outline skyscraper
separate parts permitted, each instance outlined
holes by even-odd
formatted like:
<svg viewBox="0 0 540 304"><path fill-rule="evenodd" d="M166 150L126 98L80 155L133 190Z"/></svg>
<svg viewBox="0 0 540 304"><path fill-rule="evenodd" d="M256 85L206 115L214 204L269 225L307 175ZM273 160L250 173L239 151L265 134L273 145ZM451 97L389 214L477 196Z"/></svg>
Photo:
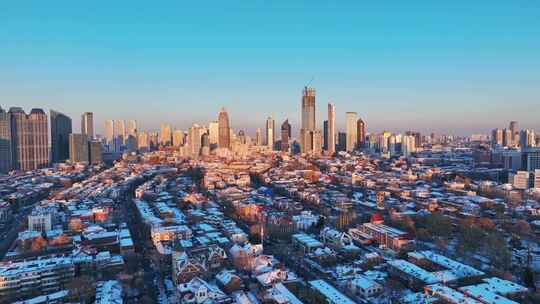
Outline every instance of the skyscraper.
<svg viewBox="0 0 540 304"><path fill-rule="evenodd" d="M49 162L48 131L48 127L47 116L42 109L32 109L28 116L20 107L15 107L10 109L11 118L12 152L14 168L26 171L39 169L48 166Z"/></svg>
<svg viewBox="0 0 540 304"><path fill-rule="evenodd" d="M85 134L69 134L69 153L70 157L69 158L72 163L85 162L89 162L89 151L88 136Z"/></svg>
<svg viewBox="0 0 540 304"><path fill-rule="evenodd" d="M323 123L323 148L326 152L328 149L328 120L324 120Z"/></svg>
<svg viewBox="0 0 540 304"><path fill-rule="evenodd" d="M315 112L316 114L315 105L315 88L304 87L302 98L302 128L308 130L314 130L316 127Z"/></svg>
<svg viewBox="0 0 540 304"><path fill-rule="evenodd" d="M126 128L125 121L123 120L116 120L116 151L122 151L122 147L126 144Z"/></svg>
<svg viewBox="0 0 540 304"><path fill-rule="evenodd" d="M125 141L126 146L129 151L135 151L137 148L137 141L138 143L137 134L138 131L137 126L137 121L135 120L128 120L127 129L127 137Z"/></svg>
<svg viewBox="0 0 540 304"><path fill-rule="evenodd" d="M281 127L281 151L285 151L285 152L289 150L289 142L291 131L291 126L287 118L283 123Z"/></svg>
<svg viewBox="0 0 540 304"><path fill-rule="evenodd" d="M218 146L219 136L219 125L218 121L214 121L210 122L208 127L209 131L209 141L210 149L213 149L217 147Z"/></svg>
<svg viewBox="0 0 540 304"><path fill-rule="evenodd" d="M110 152L116 151L116 149L115 144L116 146L115 137L115 124L114 120L107 120L105 123L105 138L107 146L107 150Z"/></svg>
<svg viewBox="0 0 540 304"><path fill-rule="evenodd" d="M138 135L138 149L145 151L149 150L150 146L150 142L148 133L146 132L139 132Z"/></svg>
<svg viewBox="0 0 540 304"><path fill-rule="evenodd" d="M163 146L167 146L171 145L172 141L172 136L171 127L170 125L165 123L161 123L160 126L160 144Z"/></svg>
<svg viewBox="0 0 540 304"><path fill-rule="evenodd" d="M262 144L262 140L261 129L259 128L256 129L255 141L255 145L257 146L261 146Z"/></svg>
<svg viewBox="0 0 540 304"><path fill-rule="evenodd" d="M204 132L204 130L201 126L197 124L193 124L191 128L189 128L188 133L188 144L189 152L190 156L196 158L200 155L202 146L202 136Z"/></svg>
<svg viewBox="0 0 540 304"><path fill-rule="evenodd" d="M346 115L346 131L347 135L346 150L347 152L351 152L355 150L356 149L357 141L357 125L356 127L357 120L357 113L355 112L347 112Z"/></svg>
<svg viewBox="0 0 540 304"><path fill-rule="evenodd" d="M230 129L228 113L226 112L224 107L222 107L219 113L218 118L218 147L220 148L224 148L229 149L230 147Z"/></svg>
<svg viewBox="0 0 540 304"><path fill-rule="evenodd" d="M536 143L536 138L534 130L530 129L525 129L520 131L520 138L519 142L522 149L533 147L535 147Z"/></svg>
<svg viewBox="0 0 540 304"><path fill-rule="evenodd" d="M274 145L275 137L274 138L275 131L274 133L275 127L274 129L275 124L273 119L271 118L273 117L268 117L266 121L266 143L269 150L273 150L274 149Z"/></svg>
<svg viewBox="0 0 540 304"><path fill-rule="evenodd" d="M50 109L51 133L51 146L52 162L56 163L64 161L69 158L69 136L72 132L72 120L67 116L59 112Z"/></svg>
<svg viewBox="0 0 540 304"><path fill-rule="evenodd" d="M89 160L90 164L97 164L102 162L102 146L100 141L96 140L91 140L89 143Z"/></svg>
<svg viewBox="0 0 540 304"><path fill-rule="evenodd" d="M365 144L366 135L365 130L365 124L363 120L362 119L358 119L357 122L357 137L358 137L357 141L358 147L364 148Z"/></svg>
<svg viewBox="0 0 540 304"><path fill-rule="evenodd" d="M492 131L491 139L492 143L492 146L502 146L503 144L503 130L502 130L498 128L493 130Z"/></svg>
<svg viewBox="0 0 540 304"><path fill-rule="evenodd" d="M328 103L328 122L326 138L327 145L326 146L327 151L330 155L334 154L335 150L335 107L332 103Z"/></svg>
<svg viewBox="0 0 540 304"><path fill-rule="evenodd" d="M81 134L85 134L91 139L95 138L94 137L94 130L93 117L93 113L91 112L86 112L81 115Z"/></svg>
<svg viewBox="0 0 540 304"><path fill-rule="evenodd" d="M184 143L184 132L181 130L174 130L173 135L173 146L175 147L179 147L183 145Z"/></svg>
<svg viewBox="0 0 540 304"><path fill-rule="evenodd" d="M415 152L416 143L415 142L416 139L415 136L411 135L405 135L404 137L403 135L402 148L402 152L403 156L408 157L414 152Z"/></svg>
<svg viewBox="0 0 540 304"><path fill-rule="evenodd" d="M11 133L11 114L0 107L0 173L6 173L12 169L12 149L11 142L12 144Z"/></svg>
<svg viewBox="0 0 540 304"><path fill-rule="evenodd" d="M503 146L508 147L514 146L513 145L513 137L514 139L513 131L510 129L504 129L503 132Z"/></svg>
<svg viewBox="0 0 540 304"><path fill-rule="evenodd" d="M316 114L315 103L315 89L307 87L304 87L302 94L302 98L301 111L302 115L301 120L300 140L301 150L302 153L311 153L313 149L313 132L316 127L315 112Z"/></svg>
<svg viewBox="0 0 540 304"><path fill-rule="evenodd" d="M509 124L509 128L511 132L512 136L511 135L512 140L511 140L513 145L517 145L519 142L519 129L518 122L516 121L511 121Z"/></svg>

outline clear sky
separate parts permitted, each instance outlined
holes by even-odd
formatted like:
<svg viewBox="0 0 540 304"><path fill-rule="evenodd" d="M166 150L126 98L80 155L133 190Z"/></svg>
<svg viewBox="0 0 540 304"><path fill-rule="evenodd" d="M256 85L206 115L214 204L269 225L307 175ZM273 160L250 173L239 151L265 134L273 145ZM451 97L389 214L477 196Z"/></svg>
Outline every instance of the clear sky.
<svg viewBox="0 0 540 304"><path fill-rule="evenodd" d="M326 117L326 103L330 98L336 104L338 127L342 127L346 111L356 111L367 123L369 131L410 129L459 134L487 131L495 127L506 127L509 120L518 120L521 127L540 129L540 0L412 1L222 1L7 1L0 5L0 107L12 106L52 108L70 115L78 132L80 115L83 111L94 111L97 131L102 132L105 119L137 119L141 129L156 129L161 121L185 129L194 122L204 123L216 118L221 105L228 110L234 128L246 128L251 135L256 127L263 128L266 117L272 114L278 126L286 118L290 119L296 135L300 116L301 88L313 79L311 85L317 89L318 127Z"/></svg>

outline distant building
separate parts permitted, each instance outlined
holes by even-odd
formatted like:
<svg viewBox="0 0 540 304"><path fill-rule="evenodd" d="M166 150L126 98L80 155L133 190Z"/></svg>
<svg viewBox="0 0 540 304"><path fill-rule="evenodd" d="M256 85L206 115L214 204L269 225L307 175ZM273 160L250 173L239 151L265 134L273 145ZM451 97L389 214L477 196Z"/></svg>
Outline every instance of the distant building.
<svg viewBox="0 0 540 304"><path fill-rule="evenodd" d="M326 143L325 148L328 153L328 154L332 155L335 151L335 145L336 147L335 140L335 105L331 103L328 103L328 111L327 130L327 134L325 135L326 141Z"/></svg>
<svg viewBox="0 0 540 304"><path fill-rule="evenodd" d="M6 173L12 169L12 147L11 124L11 114L0 107L0 173Z"/></svg>
<svg viewBox="0 0 540 304"><path fill-rule="evenodd" d="M355 112L347 112L346 115L346 132L347 136L346 147L346 151L351 152L355 150L357 145L357 113Z"/></svg>
<svg viewBox="0 0 540 304"><path fill-rule="evenodd" d="M288 151L289 149L289 142L291 135L291 126L287 118L283 123L281 127L281 151Z"/></svg>
<svg viewBox="0 0 540 304"><path fill-rule="evenodd" d="M183 145L184 143L184 132L181 130L174 130L173 133L173 138L172 143L174 147L179 147Z"/></svg>
<svg viewBox="0 0 540 304"><path fill-rule="evenodd" d="M497 129L492 130L491 139L492 145L493 147L498 146L503 146L503 130L497 128Z"/></svg>
<svg viewBox="0 0 540 304"><path fill-rule="evenodd" d="M209 141L211 149L217 148L219 139L219 125L218 121L214 121L210 122L208 127L209 131Z"/></svg>
<svg viewBox="0 0 540 304"><path fill-rule="evenodd" d="M26 171L40 169L48 166L49 162L48 127L47 116L42 109L32 109L28 116L20 107L14 107L10 109L11 121L12 149L13 164L15 169Z"/></svg>
<svg viewBox="0 0 540 304"><path fill-rule="evenodd" d="M115 139L117 152L119 151L121 152L126 143L126 128L125 121L123 120L117 120L115 121L116 125L116 137Z"/></svg>
<svg viewBox="0 0 540 304"><path fill-rule="evenodd" d="M255 144L257 146L261 146L262 144L262 140L261 129L259 128L256 129Z"/></svg>
<svg viewBox="0 0 540 304"><path fill-rule="evenodd" d="M357 122L357 137L358 137L357 141L358 147L359 147L363 148L365 145L366 135L365 128L365 124L363 120L362 119L358 119Z"/></svg>
<svg viewBox="0 0 540 304"><path fill-rule="evenodd" d="M160 142L161 146L170 146L172 143L172 139L171 126L168 124L163 123L161 124L160 125Z"/></svg>
<svg viewBox="0 0 540 304"><path fill-rule="evenodd" d="M93 139L95 135L94 132L93 112L86 112L81 115L81 134L85 134L86 135L91 139Z"/></svg>
<svg viewBox="0 0 540 304"><path fill-rule="evenodd" d="M228 114L225 110L225 108L221 108L221 109L218 116L218 147L221 148L230 149L231 145L230 134L230 126Z"/></svg>
<svg viewBox="0 0 540 304"><path fill-rule="evenodd" d="M69 136L72 132L72 123L71 119L67 116L59 112L50 109L51 131L51 150L52 162L55 163L63 162L69 158Z"/></svg>
<svg viewBox="0 0 540 304"><path fill-rule="evenodd" d="M301 120L300 139L301 153L312 153L313 149L313 133L316 127L316 121L315 117L316 113L315 102L315 89L307 87L304 87L302 94L301 114L302 114Z"/></svg>
<svg viewBox="0 0 540 304"><path fill-rule="evenodd" d="M523 151L521 155L522 165L522 169L531 172L537 169L540 169L540 147L535 147L537 148L528 148L521 150Z"/></svg>
<svg viewBox="0 0 540 304"><path fill-rule="evenodd" d="M98 164L102 162L103 162L103 158L102 154L103 154L101 141L93 140L89 142L89 160L90 164Z"/></svg>
<svg viewBox="0 0 540 304"><path fill-rule="evenodd" d="M115 139L114 141L115 133L115 127L114 120L106 120L105 125L105 142L107 146L107 150L108 152L112 152L116 151L115 146Z"/></svg>
<svg viewBox="0 0 540 304"><path fill-rule="evenodd" d="M69 139L69 153L70 157L69 158L72 163L85 162L89 162L88 138L85 134L70 134Z"/></svg>
<svg viewBox="0 0 540 304"><path fill-rule="evenodd" d="M265 130L266 128L266 144L269 150L274 150L275 134L275 123L272 117L268 117L266 121L266 125Z"/></svg>
<svg viewBox="0 0 540 304"><path fill-rule="evenodd" d="M410 135L405 135L404 137L403 135L402 148L402 152L403 156L408 157L410 157L412 153L414 153L416 150L416 140L414 136Z"/></svg>
<svg viewBox="0 0 540 304"><path fill-rule="evenodd" d="M521 190L525 190L529 188L529 181L530 173L527 171L517 171L517 172L513 177L513 186L517 189Z"/></svg>
<svg viewBox="0 0 540 304"><path fill-rule="evenodd" d="M536 138L534 130L530 129L520 130L519 140L520 146L523 150L524 149L532 147L535 147L536 143Z"/></svg>

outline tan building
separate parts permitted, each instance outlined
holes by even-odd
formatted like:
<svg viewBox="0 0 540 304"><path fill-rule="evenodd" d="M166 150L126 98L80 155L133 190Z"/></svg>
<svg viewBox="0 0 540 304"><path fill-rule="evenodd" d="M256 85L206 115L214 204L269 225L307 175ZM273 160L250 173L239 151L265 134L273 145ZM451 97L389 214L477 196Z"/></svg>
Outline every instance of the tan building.
<svg viewBox="0 0 540 304"><path fill-rule="evenodd" d="M332 155L335 151L335 145L336 147L335 138L335 105L331 103L328 103L328 120L327 125L328 123L327 132L327 150L328 154Z"/></svg>
<svg viewBox="0 0 540 304"><path fill-rule="evenodd" d="M355 112L347 112L346 115L346 132L347 136L346 141L346 151L351 152L355 150L357 145L357 113Z"/></svg>
<svg viewBox="0 0 540 304"><path fill-rule="evenodd" d="M48 123L46 113L41 109L32 109L28 116L21 108L16 107L9 110L12 121L12 149L13 164L15 169L24 170L33 170L43 168L49 165Z"/></svg>
<svg viewBox="0 0 540 304"><path fill-rule="evenodd" d="M89 162L88 139L87 134L69 134L69 156L71 163L85 162Z"/></svg>

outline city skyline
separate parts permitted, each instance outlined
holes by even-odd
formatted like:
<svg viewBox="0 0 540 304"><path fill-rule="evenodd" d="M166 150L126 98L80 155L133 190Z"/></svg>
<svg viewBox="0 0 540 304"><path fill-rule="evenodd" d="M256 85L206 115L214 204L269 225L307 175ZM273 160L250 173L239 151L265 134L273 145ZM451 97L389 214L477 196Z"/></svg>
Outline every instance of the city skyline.
<svg viewBox="0 0 540 304"><path fill-rule="evenodd" d="M213 109L228 108L232 128L245 130L253 136L255 128L263 128L266 117L271 116L278 122L288 118L294 130L300 130L300 117L297 113L298 88L307 85L317 88L317 108L322 109L330 99L337 105L336 130L344 130L344 112L353 111L365 120L369 131L414 129L424 133L434 132L467 135L474 133L489 133L493 126L512 120L520 121L523 128L540 129L540 124L531 108L537 103L538 89L539 40L534 30L538 24L539 5L527 2L523 5L492 0L488 5L481 3L468 4L465 11L463 3L439 4L413 3L388 5L354 3L338 6L330 3L288 4L253 3L248 5L220 4L205 8L195 4L166 4L154 7L124 6L102 8L86 7L94 13L86 14L85 9L71 7L65 3L59 10L37 4L29 7L12 4L5 8L0 24L6 29L0 36L3 55L0 62L4 68L0 72L3 107L20 106L27 110L36 107L61 111L72 118L74 126L80 126L80 113L93 111L96 132L102 134L107 119L133 119L139 122L141 130L157 130L165 122L184 130L194 123L215 120ZM39 25L35 22L46 15L54 21ZM318 110L317 121L322 123L327 117ZM144 19L135 18L140 11L146 11ZM151 115L141 109L151 105ZM224 5L238 9L224 10Z"/></svg>

